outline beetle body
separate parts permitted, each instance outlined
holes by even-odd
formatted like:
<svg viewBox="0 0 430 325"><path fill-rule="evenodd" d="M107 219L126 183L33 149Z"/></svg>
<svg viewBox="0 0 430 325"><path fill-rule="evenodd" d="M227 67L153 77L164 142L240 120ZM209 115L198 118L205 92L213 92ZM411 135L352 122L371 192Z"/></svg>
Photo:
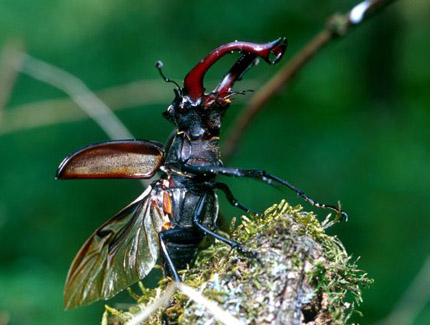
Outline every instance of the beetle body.
<svg viewBox="0 0 430 325"><path fill-rule="evenodd" d="M216 233L215 226L219 208L216 191L222 191L231 204L245 211L250 211L235 199L227 185L216 180L218 174L234 177L249 177L271 184L277 183L294 191L306 201L318 207L330 209L343 214L340 208L316 202L287 181L262 170L248 170L223 166L220 155L219 138L222 119L231 102L231 97L235 94L232 87L255 62L258 57L271 64L277 63L283 55L287 45L285 38L263 44L235 42L222 45L210 53L193 68L185 78L183 88L175 88L175 98L163 114L177 129L165 148L161 143L144 140L128 140L110 141L88 146L68 156L61 164L57 172L57 179L93 178L150 178L158 171L162 172L161 178L153 182L144 193L96 230L81 248L70 267L65 288L65 308L72 308L102 299L108 299L147 275L161 256L164 260L166 273L176 281L181 281L177 271L193 261L200 243L205 235L209 235L245 253L240 244ZM214 90L208 94L204 93L203 81L205 73L219 59L226 54L235 51L242 54Z"/></svg>

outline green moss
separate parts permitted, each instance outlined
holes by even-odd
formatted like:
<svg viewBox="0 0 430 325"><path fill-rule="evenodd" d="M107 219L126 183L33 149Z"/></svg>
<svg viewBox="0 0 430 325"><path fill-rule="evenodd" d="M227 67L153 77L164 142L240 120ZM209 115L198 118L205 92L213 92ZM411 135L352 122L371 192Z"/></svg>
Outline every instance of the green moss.
<svg viewBox="0 0 430 325"><path fill-rule="evenodd" d="M361 288L369 286L372 282L363 271L359 270L337 237L327 235L324 228L334 223L328 219L321 224L312 212L303 212L301 206L292 207L283 201L269 208L261 215L243 216L241 225L232 232L231 237L243 243L247 250L257 254L257 258L249 256L242 256L224 244L217 242L200 252L193 268L180 272L186 285L202 290L207 298L220 304L222 308L243 321L249 323L263 323L275 319L288 321L304 319L342 324L346 323L362 301ZM201 306L189 301L188 297L176 291L167 309L154 313L147 324L162 324L165 319L171 324L217 323ZM138 302L126 312L106 307L105 321L122 323L154 300L158 293L164 290L169 281L163 278L156 289L147 289L142 287L139 295L131 293Z"/></svg>

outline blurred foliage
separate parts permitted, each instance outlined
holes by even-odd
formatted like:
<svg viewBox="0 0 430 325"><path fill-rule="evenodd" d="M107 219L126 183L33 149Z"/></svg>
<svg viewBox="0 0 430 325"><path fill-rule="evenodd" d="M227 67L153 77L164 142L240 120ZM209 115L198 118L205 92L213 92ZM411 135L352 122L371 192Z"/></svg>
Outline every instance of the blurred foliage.
<svg viewBox="0 0 430 325"><path fill-rule="evenodd" d="M349 252L361 258L360 265L376 282L364 295L362 324L371 324L388 314L406 289L430 252L428 199L430 184L429 162L430 158L430 82L429 3L423 0L398 2L342 40L325 48L285 91L267 105L266 109L253 123L237 155L227 163L233 166L263 168L287 179L321 202L335 202L340 199L351 220L333 227L331 231L338 234ZM96 90L137 80L159 78L153 63L159 59L164 61L166 75L179 81L210 49L232 40L266 41L286 35L290 44L284 63L319 30L327 17L336 11L345 12L357 2L349 0L283 2L272 0L250 2L236 1L166 1L108 0L102 1L2 0L0 4L0 45L10 38L21 38L24 42L28 53L67 70L83 80L90 88ZM92 324L98 322L103 310L103 302L68 312L62 309L62 287L70 263L82 243L96 227L137 196L143 189L138 181L114 180L58 182L54 180L56 168L66 154L86 144L106 140L106 136L92 120L84 120L0 135L0 324L9 318L11 324ZM119 112L119 116L136 137L164 141L172 127L160 116L167 103L163 105L141 106ZM291 203L303 203L291 193L280 192L249 180L225 179L243 202L261 210L285 196ZM65 96L61 92L24 75L20 75L6 110L31 102ZM246 76L262 84L280 68L261 64ZM227 59L212 70L207 80L215 80L223 74L231 61ZM244 105L236 103L226 115L225 131ZM430 324L429 303L418 316L415 324ZM222 211L229 217L241 214L221 201ZM160 89L173 96L171 88L160 80ZM129 296L123 293L114 301L126 302ZM321 220L325 215L324 211L317 210Z"/></svg>

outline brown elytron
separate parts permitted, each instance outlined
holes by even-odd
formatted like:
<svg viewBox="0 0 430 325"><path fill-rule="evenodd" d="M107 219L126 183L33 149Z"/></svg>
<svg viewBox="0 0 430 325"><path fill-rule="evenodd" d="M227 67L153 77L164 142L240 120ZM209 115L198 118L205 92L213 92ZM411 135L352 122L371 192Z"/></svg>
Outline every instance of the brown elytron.
<svg viewBox="0 0 430 325"><path fill-rule="evenodd" d="M164 150L161 144L154 142L139 140L119 140L90 145L74 153L62 162L57 173L57 177L62 179L85 178L148 178L152 177L162 164Z"/></svg>

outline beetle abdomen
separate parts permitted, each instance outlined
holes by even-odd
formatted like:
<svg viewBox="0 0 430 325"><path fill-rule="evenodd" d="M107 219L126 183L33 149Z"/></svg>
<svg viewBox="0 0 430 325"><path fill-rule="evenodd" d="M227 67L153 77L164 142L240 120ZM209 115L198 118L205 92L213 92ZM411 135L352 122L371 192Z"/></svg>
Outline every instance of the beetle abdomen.
<svg viewBox="0 0 430 325"><path fill-rule="evenodd" d="M198 251L198 247L202 239L203 238L199 236L196 243L191 243L187 244L170 242L166 243L167 249L171 259L175 266L179 270L186 269L188 265L192 265L196 257ZM169 275L168 268L164 268Z"/></svg>

